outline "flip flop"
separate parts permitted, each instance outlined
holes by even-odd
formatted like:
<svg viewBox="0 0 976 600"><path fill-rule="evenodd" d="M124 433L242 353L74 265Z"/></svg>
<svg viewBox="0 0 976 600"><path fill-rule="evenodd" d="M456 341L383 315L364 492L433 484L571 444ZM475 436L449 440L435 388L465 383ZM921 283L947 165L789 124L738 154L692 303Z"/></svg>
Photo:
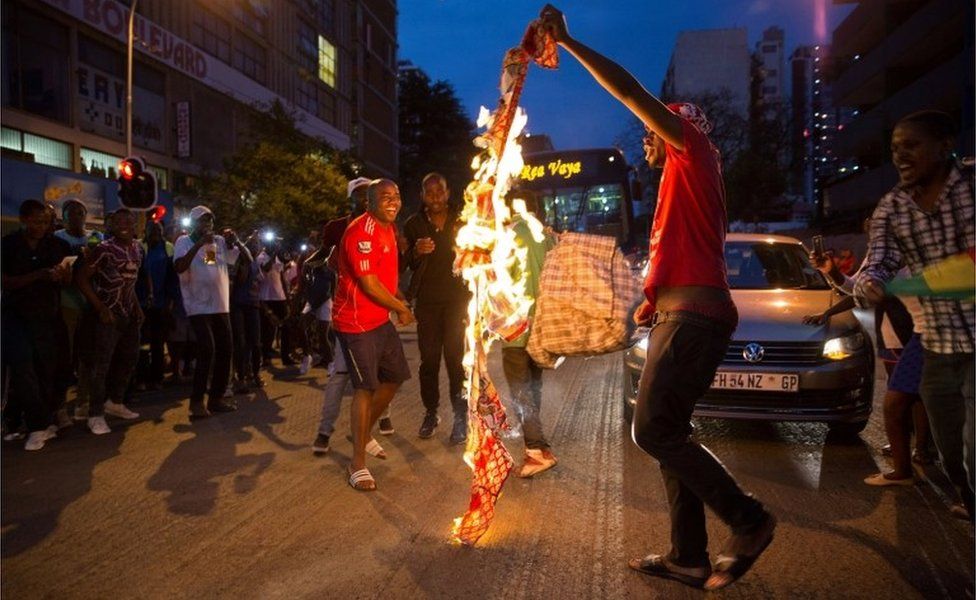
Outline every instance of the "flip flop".
<svg viewBox="0 0 976 600"><path fill-rule="evenodd" d="M364 468L349 474L348 482L351 487L358 491L376 491L376 485L375 480L367 468Z"/></svg>
<svg viewBox="0 0 976 600"><path fill-rule="evenodd" d="M383 448L372 436L365 446L365 451L372 456L373 456L382 460L387 460L387 455ZM346 438L349 442L353 442L352 436L347 436Z"/></svg>
<svg viewBox="0 0 976 600"><path fill-rule="evenodd" d="M744 575L753 565L773 540L777 520L771 513L766 513L764 520L753 533L733 536L728 546L734 549L746 545L752 545L747 538L759 535L757 549L750 554L738 553L734 551L720 554L714 565L714 569L712 574L705 583L704 589L708 591L718 590L732 584Z"/></svg>
<svg viewBox="0 0 976 600"><path fill-rule="evenodd" d="M694 588L702 589L710 574L710 567L681 567L672 563L665 557L660 555L651 554L641 558L635 558L628 561L628 566L632 569L650 576L674 580ZM691 573L700 569L702 574L697 576Z"/></svg>

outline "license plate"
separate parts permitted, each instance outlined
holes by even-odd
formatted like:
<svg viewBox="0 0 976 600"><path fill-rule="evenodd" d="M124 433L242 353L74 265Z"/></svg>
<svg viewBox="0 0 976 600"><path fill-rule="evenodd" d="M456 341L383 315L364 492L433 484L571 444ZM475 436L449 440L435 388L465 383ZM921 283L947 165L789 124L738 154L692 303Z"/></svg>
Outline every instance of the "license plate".
<svg viewBox="0 0 976 600"><path fill-rule="evenodd" d="M799 376L795 374L774 374L747 372L717 372L713 380L711 389L762 391L763 392L797 392L799 387Z"/></svg>

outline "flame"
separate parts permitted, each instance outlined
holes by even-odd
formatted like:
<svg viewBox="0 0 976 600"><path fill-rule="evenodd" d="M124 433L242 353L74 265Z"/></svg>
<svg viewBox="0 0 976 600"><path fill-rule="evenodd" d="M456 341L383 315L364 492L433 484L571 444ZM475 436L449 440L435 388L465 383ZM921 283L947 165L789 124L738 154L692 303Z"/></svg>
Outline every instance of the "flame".
<svg viewBox="0 0 976 600"><path fill-rule="evenodd" d="M487 530L493 518L495 502L515 462L500 439L501 432L508 428L505 409L488 374L487 358L491 344L497 339L514 340L528 331L528 316L534 301L525 294L525 280L513 278L512 272L525 273L526 249L520 248L515 235L508 227L513 215L504 201L523 164L518 138L527 123L527 116L518 103L530 59L547 68L556 67L555 43L537 20L529 25L521 45L507 51L503 60L499 106L494 112L481 106L477 123L486 130L473 141L482 150L472 161L473 179L464 191L465 202L460 218L464 224L457 233L454 270L463 277L472 296L467 308L468 323L465 330L465 352L463 363L466 373L465 389L468 399L469 433L463 459L473 472L470 501L467 512L452 523L452 541L473 545ZM542 237L542 224L527 214L524 202L512 202L516 212L528 221L533 236Z"/></svg>

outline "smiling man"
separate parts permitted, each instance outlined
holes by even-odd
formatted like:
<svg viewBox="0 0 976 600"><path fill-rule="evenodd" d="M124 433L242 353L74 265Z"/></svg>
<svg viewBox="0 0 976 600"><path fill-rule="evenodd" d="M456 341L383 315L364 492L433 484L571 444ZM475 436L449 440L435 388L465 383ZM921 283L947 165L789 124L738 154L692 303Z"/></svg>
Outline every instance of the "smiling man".
<svg viewBox="0 0 976 600"><path fill-rule="evenodd" d="M401 207L400 193L396 184L388 179L378 179L371 182L367 190L368 210L350 223L339 245L338 280L333 312L333 323L339 335L340 345L348 366L354 390L351 417L353 433L353 455L349 469L349 484L358 491L376 490L375 480L365 465L366 446L373 426L389 404L400 385L411 377L398 332L390 320L390 313L395 311L398 325L403 326L413 322L413 315L398 295L398 252L395 222Z"/></svg>
<svg viewBox="0 0 976 600"><path fill-rule="evenodd" d="M914 276L950 256L971 250L976 244L973 169L956 164L952 152L957 129L948 114L928 109L908 115L895 124L891 142L892 159L899 174L899 183L879 203L869 224L869 245L863 266L855 277L854 296L864 305L876 305L885 297L885 286L905 264ZM924 363L919 391L929 417L932 435L941 456L943 470L960 492L971 520L974 508L974 424L974 339L976 331L973 302L934 297L920 297L923 312L921 338L924 351Z"/></svg>

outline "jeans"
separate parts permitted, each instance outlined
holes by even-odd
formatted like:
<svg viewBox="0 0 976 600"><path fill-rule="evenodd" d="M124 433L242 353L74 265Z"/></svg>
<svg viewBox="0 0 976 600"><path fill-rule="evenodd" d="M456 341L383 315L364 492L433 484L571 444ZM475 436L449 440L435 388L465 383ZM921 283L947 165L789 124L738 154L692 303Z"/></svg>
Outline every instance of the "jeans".
<svg viewBox="0 0 976 600"><path fill-rule="evenodd" d="M456 302L443 304L419 304L416 309L418 343L420 354L419 378L422 403L428 413L436 413L439 405L439 381L441 357L443 356L448 375L451 402L455 415L464 415L467 408L463 395L464 370L462 363L464 351L464 335L466 310L466 303Z"/></svg>
<svg viewBox="0 0 976 600"><path fill-rule="evenodd" d="M529 449L548 449L550 445L544 436L540 415L542 388L542 370L531 358L524 347L503 347L503 371L511 392L516 412L521 422L525 447Z"/></svg>
<svg viewBox="0 0 976 600"><path fill-rule="evenodd" d="M974 354L940 354L926 350L919 391L928 414L932 436L940 455L943 469L950 480L959 491L964 504L972 516L974 508L974 376Z"/></svg>
<svg viewBox="0 0 976 600"><path fill-rule="evenodd" d="M233 305L230 313L234 343L234 366L237 378L242 380L248 377L255 377L259 375L262 359L260 310L259 306Z"/></svg>
<svg viewBox="0 0 976 600"><path fill-rule="evenodd" d="M114 324L107 325L99 321L94 312L89 312L89 318L98 321L92 325L94 351L87 361L91 376L90 385L91 393L90 398L89 417L102 416L106 399L121 403L125 400L125 393L136 367L139 355L141 319L134 316L121 317L116 314Z"/></svg>
<svg viewBox="0 0 976 600"><path fill-rule="evenodd" d="M8 364L10 377L10 401L4 412L5 421L13 428L20 423L20 411L24 414L28 431L41 431L53 423L52 417L59 400L55 398L54 384L58 354L57 339L59 319L32 319L13 314L2 314L3 326L2 331L4 362Z"/></svg>
<svg viewBox="0 0 976 600"><path fill-rule="evenodd" d="M732 332L728 325L693 313L668 313L671 318L654 326L649 335L645 362L640 381L633 421L633 438L639 447L659 461L670 509L672 550L669 558L676 564L684 566L707 566L708 560L704 505L708 505L735 533L747 533L765 516L761 503L743 492L718 459L691 437L693 429L690 420L696 403L709 387L726 351Z"/></svg>
<svg viewBox="0 0 976 600"><path fill-rule="evenodd" d="M202 401L205 393L209 393L210 401L215 402L222 398L229 381L232 356L232 346L229 313L191 315L189 320L196 337L196 367L194 373L191 401Z"/></svg>

